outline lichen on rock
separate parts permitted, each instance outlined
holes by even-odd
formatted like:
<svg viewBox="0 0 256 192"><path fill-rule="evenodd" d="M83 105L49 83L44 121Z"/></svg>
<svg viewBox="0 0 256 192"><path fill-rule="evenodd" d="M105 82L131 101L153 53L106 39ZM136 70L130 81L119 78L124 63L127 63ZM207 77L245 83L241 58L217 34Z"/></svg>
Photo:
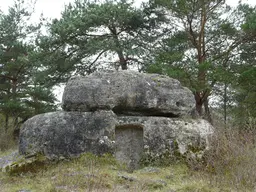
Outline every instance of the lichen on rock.
<svg viewBox="0 0 256 192"><path fill-rule="evenodd" d="M194 107L194 98L192 92L187 88L182 86L179 81L162 75L141 73L130 71L119 71L117 72L96 72L85 77L81 77L73 78L68 82L63 95L63 107L64 111L60 111L37 115L26 121L20 131L19 148L19 153L23 155L32 155L40 153L50 159L54 159L76 157L83 153L90 152L99 155L106 153L114 154L119 153L118 158L123 159L130 167L136 167L139 162L139 157L149 162L152 162L159 159L172 160L176 157L187 155L199 157L209 148L209 138L213 133L213 128L207 121L200 119L193 119L191 115ZM123 153L117 152L119 149L128 151Z"/></svg>

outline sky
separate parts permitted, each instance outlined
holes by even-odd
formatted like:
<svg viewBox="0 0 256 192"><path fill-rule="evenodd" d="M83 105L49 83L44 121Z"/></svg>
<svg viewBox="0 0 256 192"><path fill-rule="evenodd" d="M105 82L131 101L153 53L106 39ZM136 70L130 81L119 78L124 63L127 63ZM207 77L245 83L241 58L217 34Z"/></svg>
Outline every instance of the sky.
<svg viewBox="0 0 256 192"><path fill-rule="evenodd" d="M64 8L64 5L69 3L70 2L74 2L74 0L37 0L37 2L35 8L35 13L33 17L33 21L34 19L35 21L39 19L41 13L43 13L44 16L50 18L60 18L61 14L61 12ZM7 8L12 5L13 1L14 0L0 0L0 9L5 12L9 9ZM228 4L232 6L238 5L237 4L239 0L226 0L227 4ZM247 3L252 5L256 5L256 0L242 0L242 2ZM147 0L134 0L136 4L140 4L140 2L145 1ZM27 2L31 1L33 0L24 0Z"/></svg>
<svg viewBox="0 0 256 192"><path fill-rule="evenodd" d="M50 18L60 18L61 14L61 11L64 10L64 6L71 2L73 2L76 0L37 0L37 2L35 8L35 13L33 19L37 20L40 16L42 12L44 16ZM13 1L14 0L0 0L0 10L1 10L5 12L7 11L9 6L12 5ZM147 0L135 0L135 4L139 5L142 2ZM25 2L30 2L35 0L25 0Z"/></svg>
<svg viewBox="0 0 256 192"><path fill-rule="evenodd" d="M31 20L32 24L34 22L38 22L41 14L45 17L51 19L55 18L59 18L61 17L61 13L64 9L65 5L66 5L71 2L73 2L76 0L37 0L37 2L35 5L35 12L32 17ZM8 7L12 5L13 4L13 0L0 0L0 8L3 12L7 13L8 9ZM55 89L55 94L57 95L57 99L60 101L62 96L63 88L63 86L60 87ZM232 6L236 6L237 5L239 0L226 0L227 4ZM240 0L244 3L247 3L251 5L256 5L256 0ZM138 5L142 2L148 0L134 0L137 5ZM25 0L25 2L32 2L35 0Z"/></svg>

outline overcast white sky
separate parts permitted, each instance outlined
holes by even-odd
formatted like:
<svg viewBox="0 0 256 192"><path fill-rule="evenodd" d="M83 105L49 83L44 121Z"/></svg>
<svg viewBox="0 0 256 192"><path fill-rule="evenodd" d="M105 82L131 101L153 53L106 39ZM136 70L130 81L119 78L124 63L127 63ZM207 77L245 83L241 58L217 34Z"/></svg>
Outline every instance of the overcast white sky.
<svg viewBox="0 0 256 192"><path fill-rule="evenodd" d="M74 2L74 0L37 0L36 6L35 9L36 11L34 17L33 15L33 20L37 21L41 13L43 13L45 17L52 18L59 18L61 14L61 12L64 8L64 5L69 3L70 2ZM9 9L7 8L12 5L13 1L14 0L0 0L0 9L5 12ZM228 0L226 1L229 5L233 5L233 6L237 5L238 1L239 0ZM242 0L242 2L247 3L252 5L256 5L256 0ZM140 4L140 2L145 1L147 0L135 0L136 3ZM31 0L25 0L28 1L33 1Z"/></svg>

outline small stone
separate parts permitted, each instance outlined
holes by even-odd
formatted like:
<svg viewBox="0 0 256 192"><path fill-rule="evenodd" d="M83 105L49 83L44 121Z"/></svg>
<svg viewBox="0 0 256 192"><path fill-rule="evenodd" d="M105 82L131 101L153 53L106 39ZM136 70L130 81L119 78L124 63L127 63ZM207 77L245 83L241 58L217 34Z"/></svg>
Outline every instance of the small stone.
<svg viewBox="0 0 256 192"><path fill-rule="evenodd" d="M172 174L165 176L165 178L171 180L176 177Z"/></svg>
<svg viewBox="0 0 256 192"><path fill-rule="evenodd" d="M161 179L153 181L160 184L162 184L163 186L167 186L167 182Z"/></svg>
<svg viewBox="0 0 256 192"><path fill-rule="evenodd" d="M132 182L137 180L137 178L133 176L126 175L119 173L118 176L119 178Z"/></svg>
<svg viewBox="0 0 256 192"><path fill-rule="evenodd" d="M172 189L168 189L163 192L176 192L176 190Z"/></svg>
<svg viewBox="0 0 256 192"><path fill-rule="evenodd" d="M145 173L157 173L161 172L161 169L154 167L144 167L144 168L140 170L140 172Z"/></svg>
<svg viewBox="0 0 256 192"><path fill-rule="evenodd" d="M167 182L161 179L159 180L150 180L147 185L152 188L155 189L160 189L166 186L167 186Z"/></svg>

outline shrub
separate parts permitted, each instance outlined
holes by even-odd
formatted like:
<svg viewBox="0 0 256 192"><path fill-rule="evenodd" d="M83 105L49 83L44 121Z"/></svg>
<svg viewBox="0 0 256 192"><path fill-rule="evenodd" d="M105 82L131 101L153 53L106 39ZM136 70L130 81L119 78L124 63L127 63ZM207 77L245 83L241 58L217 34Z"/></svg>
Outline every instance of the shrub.
<svg viewBox="0 0 256 192"><path fill-rule="evenodd" d="M15 148L17 146L17 142L14 138L13 136L13 132L12 130L8 130L6 133L3 129L0 128L0 151L4 151Z"/></svg>
<svg viewBox="0 0 256 192"><path fill-rule="evenodd" d="M221 183L225 182L227 184L237 188L238 189L253 189L256 185L256 160L256 146L255 142L256 138L256 131L253 129L245 129L228 128L224 129L216 129L216 133L211 141L212 147L205 156L206 171L211 173L212 177L216 182Z"/></svg>

